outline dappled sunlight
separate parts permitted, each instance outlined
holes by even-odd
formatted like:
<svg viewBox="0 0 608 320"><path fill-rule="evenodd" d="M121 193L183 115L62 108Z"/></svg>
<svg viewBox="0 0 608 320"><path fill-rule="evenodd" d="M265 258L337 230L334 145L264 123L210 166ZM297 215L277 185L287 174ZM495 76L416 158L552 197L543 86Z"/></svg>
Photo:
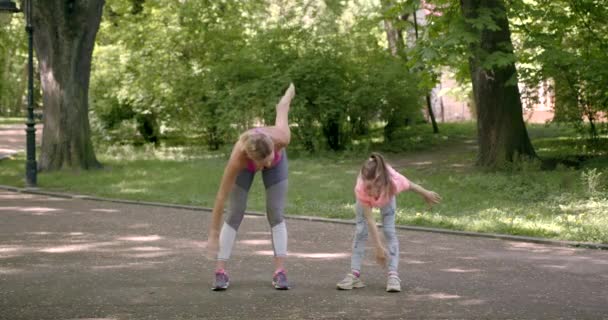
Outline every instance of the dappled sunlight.
<svg viewBox="0 0 608 320"><path fill-rule="evenodd" d="M566 266L558 265L540 265L540 267L554 269L564 269L568 268Z"/></svg>
<svg viewBox="0 0 608 320"><path fill-rule="evenodd" d="M425 294L409 294L406 298L406 300L413 301L422 301L443 300L457 299L461 298L461 296L439 292L435 293Z"/></svg>
<svg viewBox="0 0 608 320"><path fill-rule="evenodd" d="M130 254L126 254L122 255L125 257L134 258L156 258L168 256L173 255L173 253L168 251L163 251L161 252L150 252L144 253Z"/></svg>
<svg viewBox="0 0 608 320"><path fill-rule="evenodd" d="M468 273L481 272L481 270L479 269L469 269L453 268L450 268L446 269L442 269L439 271L454 273Z"/></svg>
<svg viewBox="0 0 608 320"><path fill-rule="evenodd" d="M98 243L79 244L65 245L43 248L38 250L38 252L51 253L67 253L85 251L101 247L109 246L118 244L115 242L96 242Z"/></svg>
<svg viewBox="0 0 608 320"><path fill-rule="evenodd" d="M166 143L161 143L161 147L154 147L149 145L145 145L142 147L137 147L130 145L113 145L109 147L103 155L101 160L129 161L136 160L154 160L177 161L200 160L220 159L226 157L226 153L211 153L203 149L199 150L191 146L176 146L166 145Z"/></svg>
<svg viewBox="0 0 608 320"><path fill-rule="evenodd" d="M449 167L456 168L463 168L468 167L468 165L457 163L453 163L455 164L450 164Z"/></svg>
<svg viewBox="0 0 608 320"><path fill-rule="evenodd" d="M12 268L8 268L0 267L0 275L13 275L21 273L23 271L20 269Z"/></svg>
<svg viewBox="0 0 608 320"><path fill-rule="evenodd" d="M263 232L253 231L249 231L251 232L246 232L246 234L257 235L264 235L269 236L272 234L269 232Z"/></svg>
<svg viewBox="0 0 608 320"><path fill-rule="evenodd" d="M541 253L550 252L551 250L544 246L532 243L518 242L509 242L510 247L507 248L507 250L524 251L528 251L536 253Z"/></svg>
<svg viewBox="0 0 608 320"><path fill-rule="evenodd" d="M288 173L291 175L302 175L305 173L302 171L292 171Z"/></svg>
<svg viewBox="0 0 608 320"><path fill-rule="evenodd" d="M148 189L146 188L135 188L121 187L119 190L120 193L131 194L140 194L148 192Z"/></svg>
<svg viewBox="0 0 608 320"><path fill-rule="evenodd" d="M52 208L44 207L28 207L26 208L19 208L18 211L26 212L30 212L43 213L59 211L64 211L61 209Z"/></svg>
<svg viewBox="0 0 608 320"><path fill-rule="evenodd" d="M432 246L433 249L444 251L452 251L453 249L448 247L438 246Z"/></svg>
<svg viewBox="0 0 608 320"><path fill-rule="evenodd" d="M90 210L94 212L109 213L115 213L119 212L119 210L113 209L92 209Z"/></svg>
<svg viewBox="0 0 608 320"><path fill-rule="evenodd" d="M403 263L408 264L424 264L429 263L428 261L412 260L404 260Z"/></svg>
<svg viewBox="0 0 608 320"><path fill-rule="evenodd" d="M96 270L104 270L127 269L147 269L156 267L158 265L163 263L164 262L152 261L144 261L140 262L136 262L119 264L109 265L95 266L91 267L91 269Z"/></svg>
<svg viewBox="0 0 608 320"><path fill-rule="evenodd" d="M419 240L405 240L408 242L418 244L426 244L426 242Z"/></svg>
<svg viewBox="0 0 608 320"><path fill-rule="evenodd" d="M288 257L302 258L307 259L322 259L326 260L339 259L347 257L350 257L350 253L307 253L289 252ZM265 250L261 251L257 251L254 253L258 255L269 256L273 256L274 252L270 250Z"/></svg>
<svg viewBox="0 0 608 320"><path fill-rule="evenodd" d="M457 257L458 259L465 260L479 260L479 258L477 257L466 256L464 257Z"/></svg>
<svg viewBox="0 0 608 320"><path fill-rule="evenodd" d="M53 197L48 197L44 198L38 198L33 200L40 200L44 202L61 202L72 201L72 199L65 198Z"/></svg>
<svg viewBox="0 0 608 320"><path fill-rule="evenodd" d="M205 249L207 245L207 241L203 241L185 240L179 240L177 244L176 243L176 248L183 249L183 248L187 248L192 249L190 248L199 249Z"/></svg>
<svg viewBox="0 0 608 320"><path fill-rule="evenodd" d="M486 303L486 301L485 300L477 299L467 299L469 300L458 301L457 303L460 305L467 306L471 306L480 305Z"/></svg>
<svg viewBox="0 0 608 320"><path fill-rule="evenodd" d="M151 235L147 236L136 236L120 237L116 240L125 241L143 242L147 242L158 241L164 239L163 237L156 235Z"/></svg>
<svg viewBox="0 0 608 320"><path fill-rule="evenodd" d="M145 246L141 247L134 247L127 250L140 251L163 251L168 250L170 249L159 247L148 246Z"/></svg>
<svg viewBox="0 0 608 320"><path fill-rule="evenodd" d="M560 211L567 212L608 212L608 201L601 199L585 199L587 200L574 201L567 204L559 204Z"/></svg>
<svg viewBox="0 0 608 320"><path fill-rule="evenodd" d="M355 205L352 203L347 203L342 205L341 204L341 209L348 210L355 210Z"/></svg>
<svg viewBox="0 0 608 320"><path fill-rule="evenodd" d="M411 162L410 165L419 166L426 166L431 165L434 163L431 161L420 161L416 162Z"/></svg>
<svg viewBox="0 0 608 320"><path fill-rule="evenodd" d="M254 245L252 246L259 245L271 245L271 241L269 240L242 240L238 242L241 243L245 245Z"/></svg>
<svg viewBox="0 0 608 320"><path fill-rule="evenodd" d="M45 215L51 212L54 212L63 211L63 209L52 208L46 207L0 207L0 211L12 211L29 213L32 215Z"/></svg>
<svg viewBox="0 0 608 320"><path fill-rule="evenodd" d="M0 153L3 154L7 154L11 155L15 153L18 153L19 151L20 150L9 148L0 148Z"/></svg>
<svg viewBox="0 0 608 320"><path fill-rule="evenodd" d="M18 252L22 250L24 248L21 246L14 246L8 245L6 246L0 246L0 253L9 253Z"/></svg>
<svg viewBox="0 0 608 320"><path fill-rule="evenodd" d="M8 194L0 193L0 199L9 200L14 200L31 199L35 197L33 195L19 194L14 194L12 193Z"/></svg>
<svg viewBox="0 0 608 320"><path fill-rule="evenodd" d="M527 251L535 253L550 253L560 255L573 255L578 250L574 248L560 247L551 247L544 245L534 243L524 242L507 242L508 245L507 250L518 251ZM588 259L590 258L584 257L576 257L579 259Z"/></svg>

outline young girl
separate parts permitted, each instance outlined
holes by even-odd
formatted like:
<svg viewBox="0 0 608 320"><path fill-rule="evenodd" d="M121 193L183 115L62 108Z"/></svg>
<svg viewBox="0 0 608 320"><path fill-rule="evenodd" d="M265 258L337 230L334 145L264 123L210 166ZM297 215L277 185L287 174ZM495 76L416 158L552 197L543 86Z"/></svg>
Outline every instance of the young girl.
<svg viewBox="0 0 608 320"><path fill-rule="evenodd" d="M213 290L223 290L229 287L229 279L225 268L226 262L229 258L236 238L237 231L244 217L248 193L257 170L261 170L267 198L267 218L271 228L275 270L272 281L274 288L285 290L289 288L284 267L284 260L287 254L287 232L283 214L287 191L287 156L285 150L290 141L290 129L288 123L288 114L291 101L295 95L295 88L291 83L276 107L276 118L274 126L250 129L242 134L234 146L229 160L226 166L215 201L208 237L207 247L210 255L217 258ZM229 208L222 224L222 216L224 209L224 203L229 194Z"/></svg>
<svg viewBox="0 0 608 320"><path fill-rule="evenodd" d="M365 244L368 237L368 228L375 246L375 253L376 261L382 266L388 269L388 275L386 291L391 292L397 292L401 291L400 279L398 275L399 244L395 229L396 194L406 190L411 190L417 193L430 205L437 204L441 199L437 193L425 189L411 182L388 165L380 154L373 152L362 167L358 176L355 188L356 202L356 230L353 243L353 251L351 259L351 272L342 281L337 284L337 288L343 290L350 290L354 288L361 288L365 286L360 278L361 266L364 255ZM389 250L385 249L380 239L372 212L373 207L379 208L382 216L384 235Z"/></svg>

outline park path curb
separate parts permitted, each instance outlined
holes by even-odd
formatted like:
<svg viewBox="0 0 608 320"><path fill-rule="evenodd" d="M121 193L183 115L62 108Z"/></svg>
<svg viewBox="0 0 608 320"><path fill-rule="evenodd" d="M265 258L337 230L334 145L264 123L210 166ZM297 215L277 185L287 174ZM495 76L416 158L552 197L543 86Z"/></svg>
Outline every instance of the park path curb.
<svg viewBox="0 0 608 320"><path fill-rule="evenodd" d="M605 250L608 250L608 244L546 239L542 238L490 233L486 233L463 231L435 228L401 225L397 225L396 228L404 230L445 234L464 236L496 239L509 241L528 242L563 247L570 247ZM212 212L212 208L174 204L121 199L107 198L85 195L81 195L57 192L47 191L36 188L22 188L0 185L0 190L4 190L21 193L47 196L70 199L78 199L107 202L151 206L208 212ZM349 220L297 215L285 215L286 219L333 223L355 225L355 220ZM246 211L246 215L265 216L265 213L250 211Z"/></svg>

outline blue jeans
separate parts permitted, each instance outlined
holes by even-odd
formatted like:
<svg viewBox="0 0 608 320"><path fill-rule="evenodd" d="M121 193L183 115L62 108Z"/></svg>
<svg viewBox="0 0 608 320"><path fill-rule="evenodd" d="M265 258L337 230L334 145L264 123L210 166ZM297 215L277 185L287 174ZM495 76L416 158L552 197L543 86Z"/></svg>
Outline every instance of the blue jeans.
<svg viewBox="0 0 608 320"><path fill-rule="evenodd" d="M399 252L399 243L395 229L395 221L396 201L394 196L390 199L389 203L380 209L383 226L383 231L386 242L386 248L388 252L388 271L398 272ZM353 252L351 258L351 269L354 270L361 271L361 266L364 255L365 248L368 237L368 228L366 219L364 213L363 207L357 200L356 205L356 230L353 242Z"/></svg>

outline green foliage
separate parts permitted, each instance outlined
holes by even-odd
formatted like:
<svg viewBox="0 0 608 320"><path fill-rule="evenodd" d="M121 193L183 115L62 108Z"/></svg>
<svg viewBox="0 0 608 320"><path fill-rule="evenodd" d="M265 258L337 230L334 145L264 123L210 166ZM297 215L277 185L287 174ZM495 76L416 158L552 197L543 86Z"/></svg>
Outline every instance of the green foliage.
<svg viewBox="0 0 608 320"><path fill-rule="evenodd" d="M603 1L596 0L554 1L537 0L533 1L518 0L511 2L510 9L514 30L517 34L520 79L530 86L535 86L544 80L551 80L556 97L556 120L582 124L583 119L597 121L597 111L608 111L608 37L608 8ZM592 125L589 132L593 137L598 134L597 129Z"/></svg>
<svg viewBox="0 0 608 320"><path fill-rule="evenodd" d="M257 125L268 125L274 122L274 107L289 82L295 82L297 94L289 119L294 125L294 146L310 151L346 149L357 134L366 133L370 121L417 117L419 107L418 76L409 73L407 65L389 55L379 42L383 34L373 7L336 2L294 2L263 0L243 2L188 1L168 4L163 1L134 2L124 0L107 3L96 49L91 94L93 117L100 121L98 136L111 136L110 131L122 121L130 121L130 115L153 115L163 135L168 134L195 137L212 149L219 149L224 143L231 143L242 130Z"/></svg>
<svg viewBox="0 0 608 320"><path fill-rule="evenodd" d="M597 168L595 168L586 170L581 173L581 179L588 192L590 196L595 196L599 195L602 187L601 186L602 178L601 180L602 172L598 172Z"/></svg>
<svg viewBox="0 0 608 320"><path fill-rule="evenodd" d="M27 59L27 48L25 39L26 35L24 31L23 14L12 14L13 17L8 24L0 26L0 116L19 116L23 114L27 81L26 75Z"/></svg>

